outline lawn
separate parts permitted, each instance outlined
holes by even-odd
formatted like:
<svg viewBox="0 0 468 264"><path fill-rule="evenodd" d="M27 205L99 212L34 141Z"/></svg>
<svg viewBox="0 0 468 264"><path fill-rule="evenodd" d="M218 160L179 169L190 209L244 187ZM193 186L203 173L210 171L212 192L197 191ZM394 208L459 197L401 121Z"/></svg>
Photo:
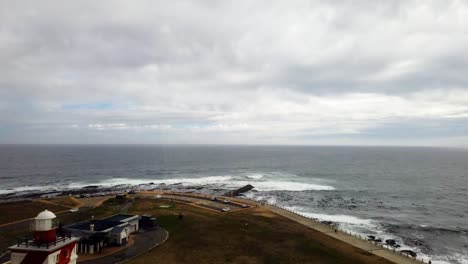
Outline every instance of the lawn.
<svg viewBox="0 0 468 264"><path fill-rule="evenodd" d="M9 213L0 214L0 225L7 223L30 218L37 216L37 214L46 209L56 212L61 211L69 209L60 205L48 204L37 201L19 201L17 202L8 202L0 203L0 210L3 212L7 212Z"/></svg>
<svg viewBox="0 0 468 264"><path fill-rule="evenodd" d="M151 214L157 217L161 226L169 231L170 236L167 242L147 253L126 263L135 264L156 263L296 263L391 263L365 251L356 248L283 217L259 208L253 208L236 212L226 213L218 213L179 203L172 203L173 207L169 208L160 208L159 205L169 203L165 201L160 201L152 199L137 199L128 213L145 214ZM181 221L178 216L180 212L185 216Z"/></svg>
<svg viewBox="0 0 468 264"><path fill-rule="evenodd" d="M36 216L40 212L46 208L55 213L58 211L69 209L61 206L56 206L49 204L45 204L37 202L30 202L22 201L24 202L4 203L0 203L0 210L5 211L7 209L10 215L7 217L4 215L0 215L4 222L11 222L11 220L18 220ZM64 225L89 219L93 216L97 218L101 218L119 213L120 209L119 205L112 199L100 206L101 207L94 208L80 209L77 213L72 213L67 211L63 213L57 214L57 220ZM4 252L7 248L15 243L18 236L23 236L29 234L30 222L32 221L25 221L19 223L0 227L0 253Z"/></svg>

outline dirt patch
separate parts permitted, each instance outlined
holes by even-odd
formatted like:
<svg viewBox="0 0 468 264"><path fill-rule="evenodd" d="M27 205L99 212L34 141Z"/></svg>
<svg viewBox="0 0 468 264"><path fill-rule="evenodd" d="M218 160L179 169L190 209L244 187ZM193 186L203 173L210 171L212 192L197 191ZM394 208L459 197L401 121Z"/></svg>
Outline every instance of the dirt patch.
<svg viewBox="0 0 468 264"><path fill-rule="evenodd" d="M111 196L104 196L102 197L95 197L85 198L81 198L80 197L79 202L83 203L80 205L83 207L88 207L95 208L100 206L106 201L113 197Z"/></svg>
<svg viewBox="0 0 468 264"><path fill-rule="evenodd" d="M271 218L277 217L277 214L274 213L268 210L267 210L260 208L255 208L251 210L251 213L254 215L266 217Z"/></svg>
<svg viewBox="0 0 468 264"><path fill-rule="evenodd" d="M37 200L37 201L45 203L58 205L61 206L70 208L79 207L82 205L82 202L77 199L77 198L69 196L65 196L61 197L58 197L50 199L43 199Z"/></svg>

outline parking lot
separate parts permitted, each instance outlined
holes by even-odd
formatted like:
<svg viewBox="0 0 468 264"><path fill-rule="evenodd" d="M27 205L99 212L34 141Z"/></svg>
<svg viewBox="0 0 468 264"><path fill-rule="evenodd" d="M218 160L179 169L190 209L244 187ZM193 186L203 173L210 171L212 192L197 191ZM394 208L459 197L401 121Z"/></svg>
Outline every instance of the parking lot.
<svg viewBox="0 0 468 264"><path fill-rule="evenodd" d="M158 193L147 192L143 192L138 194L140 196L144 196L146 197L151 196L157 199L163 199L171 201L181 202L186 203L203 208L220 212L231 212L249 208L252 206L248 204L244 204L237 202L233 201L226 197L214 196L208 196L196 194L186 193L178 193L172 192L168 193L156 192Z"/></svg>

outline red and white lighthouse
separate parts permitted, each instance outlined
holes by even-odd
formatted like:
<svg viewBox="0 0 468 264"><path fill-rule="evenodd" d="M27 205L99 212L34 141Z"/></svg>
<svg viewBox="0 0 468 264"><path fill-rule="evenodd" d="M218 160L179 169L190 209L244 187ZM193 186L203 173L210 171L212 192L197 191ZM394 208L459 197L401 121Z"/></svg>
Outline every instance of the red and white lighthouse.
<svg viewBox="0 0 468 264"><path fill-rule="evenodd" d="M72 237L70 233L66 233L61 230L57 231L57 227L55 224L56 215L48 210L45 210L37 215L32 221L31 226L32 236L28 236L23 238L18 239L17 244L9 248L11 252L11 264L75 264L78 257L76 253L76 244L79 239L80 238Z"/></svg>

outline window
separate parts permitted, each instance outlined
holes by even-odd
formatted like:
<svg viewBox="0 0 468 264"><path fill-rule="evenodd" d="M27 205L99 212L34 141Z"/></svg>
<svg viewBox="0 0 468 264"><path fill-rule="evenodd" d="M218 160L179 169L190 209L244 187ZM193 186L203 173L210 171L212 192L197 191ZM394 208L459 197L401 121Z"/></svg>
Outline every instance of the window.
<svg viewBox="0 0 468 264"><path fill-rule="evenodd" d="M60 254L57 254L56 257L56 261L54 262L59 263L60 259Z"/></svg>

